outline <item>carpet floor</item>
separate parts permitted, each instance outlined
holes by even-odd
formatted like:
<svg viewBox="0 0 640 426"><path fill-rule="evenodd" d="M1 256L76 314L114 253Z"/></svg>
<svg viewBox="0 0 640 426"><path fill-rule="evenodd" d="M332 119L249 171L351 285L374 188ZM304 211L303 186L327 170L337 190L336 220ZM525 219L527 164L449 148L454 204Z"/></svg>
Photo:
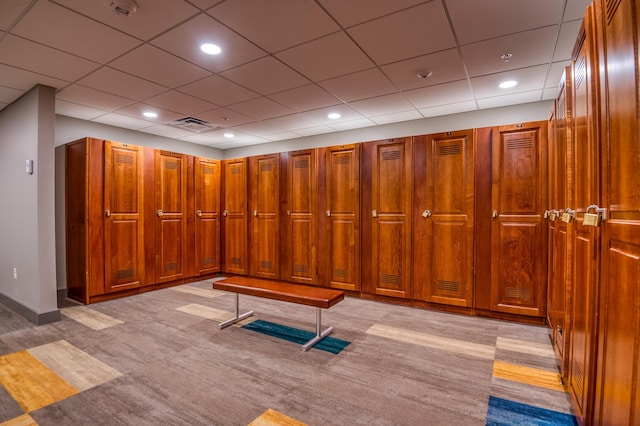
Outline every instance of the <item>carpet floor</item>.
<svg viewBox="0 0 640 426"><path fill-rule="evenodd" d="M547 328L424 310L350 298L323 312L323 327L335 327L330 340L323 346L303 352L299 345L316 329L314 308L240 295L240 309L254 310L256 315L222 331L217 324L233 316L233 295L211 289L211 279L121 299L84 306L67 303L59 322L36 327L0 303L0 425L428 425L575 425L569 395L562 386Z"/></svg>

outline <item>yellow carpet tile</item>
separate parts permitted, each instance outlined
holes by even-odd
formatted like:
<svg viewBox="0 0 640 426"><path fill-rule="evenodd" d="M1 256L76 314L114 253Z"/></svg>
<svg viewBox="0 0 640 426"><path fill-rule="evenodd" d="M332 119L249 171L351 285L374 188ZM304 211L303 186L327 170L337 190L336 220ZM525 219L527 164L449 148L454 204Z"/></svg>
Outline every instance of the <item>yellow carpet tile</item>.
<svg viewBox="0 0 640 426"><path fill-rule="evenodd" d="M0 422L0 426L38 426L38 425L29 414L25 414L23 415L15 418L5 422L1 423Z"/></svg>
<svg viewBox="0 0 640 426"><path fill-rule="evenodd" d="M76 389L65 381L27 351L21 351L0 357L0 382L7 391L26 412L30 412L40 408L62 400L78 393Z"/></svg>
<svg viewBox="0 0 640 426"><path fill-rule="evenodd" d="M279 412L268 408L265 412L251 422L248 426L306 426L306 424L302 422L298 421Z"/></svg>
<svg viewBox="0 0 640 426"><path fill-rule="evenodd" d="M529 367L512 364L499 361L494 361L493 376L495 377L535 386L560 391L565 392L559 373L551 371L538 369Z"/></svg>
<svg viewBox="0 0 640 426"><path fill-rule="evenodd" d="M122 321L97 311L86 306L75 306L61 309L61 314L70 318L94 330L100 330L124 323Z"/></svg>
<svg viewBox="0 0 640 426"><path fill-rule="evenodd" d="M456 353L487 359L494 359L495 355L495 348L492 346L473 343L421 333L413 331L392 327L379 324L375 324L366 331L366 333L395 340Z"/></svg>

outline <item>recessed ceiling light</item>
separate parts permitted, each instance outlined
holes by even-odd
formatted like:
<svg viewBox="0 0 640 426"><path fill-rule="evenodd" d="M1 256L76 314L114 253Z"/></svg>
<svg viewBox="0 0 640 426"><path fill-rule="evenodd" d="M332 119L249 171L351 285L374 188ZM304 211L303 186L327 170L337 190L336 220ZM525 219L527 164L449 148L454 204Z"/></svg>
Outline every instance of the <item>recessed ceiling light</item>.
<svg viewBox="0 0 640 426"><path fill-rule="evenodd" d="M225 132L223 136L226 138L233 138L236 136L232 133L228 132L226 134Z"/></svg>
<svg viewBox="0 0 640 426"><path fill-rule="evenodd" d="M513 80L509 80L507 81L501 82L499 85L500 88L505 89L515 87L518 83L517 81Z"/></svg>
<svg viewBox="0 0 640 426"><path fill-rule="evenodd" d="M149 111L145 111L143 114L145 117L150 118L157 118L158 116L158 114L154 112Z"/></svg>
<svg viewBox="0 0 640 426"><path fill-rule="evenodd" d="M336 112L332 113L329 113L327 116L328 118L333 120L338 119L342 116L338 113L334 113Z"/></svg>
<svg viewBox="0 0 640 426"><path fill-rule="evenodd" d="M221 53L221 48L215 44L207 43L206 44L202 44L200 48L204 52L211 55L216 55L220 53Z"/></svg>

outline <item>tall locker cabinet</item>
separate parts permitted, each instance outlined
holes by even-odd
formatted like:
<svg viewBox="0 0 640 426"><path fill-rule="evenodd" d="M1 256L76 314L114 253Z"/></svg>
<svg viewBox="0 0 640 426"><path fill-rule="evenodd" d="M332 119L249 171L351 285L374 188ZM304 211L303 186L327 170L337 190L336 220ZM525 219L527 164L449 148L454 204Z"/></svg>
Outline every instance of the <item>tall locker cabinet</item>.
<svg viewBox="0 0 640 426"><path fill-rule="evenodd" d="M247 184L248 162L246 158L223 160L223 229L223 271L228 273L244 275L249 273L247 241L247 228L248 224L247 213L247 194L248 188Z"/></svg>
<svg viewBox="0 0 640 426"><path fill-rule="evenodd" d="M280 255L281 263L281 276L283 280L312 285L317 285L317 235L318 231L317 222L317 204L318 200L317 183L317 151L313 149L281 153L281 188L282 194Z"/></svg>
<svg viewBox="0 0 640 426"><path fill-rule="evenodd" d="M194 206L195 224L194 228L195 240L195 275L201 275L220 272L220 236L221 232L220 217L220 194L221 172L221 161L197 157L194 160Z"/></svg>
<svg viewBox="0 0 640 426"><path fill-rule="evenodd" d="M466 307L473 306L473 290L474 180L474 154L475 136L473 130L452 132L414 137L413 258L413 298L429 302Z"/></svg>
<svg viewBox="0 0 640 426"><path fill-rule="evenodd" d="M249 158L249 210L251 214L249 221L249 274L257 277L273 279L280 279L279 237L280 183L280 157L278 153Z"/></svg>
<svg viewBox="0 0 640 426"><path fill-rule="evenodd" d="M491 254L491 310L498 312L536 317L546 317L547 265L547 231L543 229L543 219L547 198L547 121L499 127L493 131L492 150L492 173Z"/></svg>
<svg viewBox="0 0 640 426"><path fill-rule="evenodd" d="M360 144L351 144L319 149L319 234L319 249L318 254L319 276L319 285L354 291L360 291Z"/></svg>
<svg viewBox="0 0 640 426"><path fill-rule="evenodd" d="M411 298L411 214L412 162L412 138L397 138L388 140L362 143L362 152L361 184L362 192L362 211L368 213L363 215L361 220L362 232L362 273L363 291L374 294L400 298Z"/></svg>

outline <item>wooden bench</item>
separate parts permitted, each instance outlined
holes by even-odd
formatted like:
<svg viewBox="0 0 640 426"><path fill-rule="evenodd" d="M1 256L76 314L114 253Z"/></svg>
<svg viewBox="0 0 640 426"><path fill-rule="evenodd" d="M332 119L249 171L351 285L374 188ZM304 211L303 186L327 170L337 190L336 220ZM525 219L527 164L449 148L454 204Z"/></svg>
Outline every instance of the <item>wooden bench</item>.
<svg viewBox="0 0 640 426"><path fill-rule="evenodd" d="M212 282L213 289L226 291L235 293L235 313L234 317L219 324L220 330L253 315L253 310L242 314L239 313L239 294L243 294L311 306L316 308L316 335L302 346L302 350L306 351L334 331L332 326L321 332L321 309L327 309L344 299L344 291L338 290L321 288L270 280L236 276Z"/></svg>

